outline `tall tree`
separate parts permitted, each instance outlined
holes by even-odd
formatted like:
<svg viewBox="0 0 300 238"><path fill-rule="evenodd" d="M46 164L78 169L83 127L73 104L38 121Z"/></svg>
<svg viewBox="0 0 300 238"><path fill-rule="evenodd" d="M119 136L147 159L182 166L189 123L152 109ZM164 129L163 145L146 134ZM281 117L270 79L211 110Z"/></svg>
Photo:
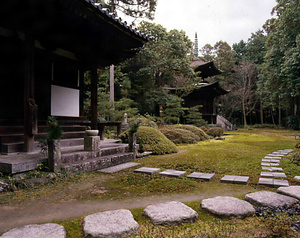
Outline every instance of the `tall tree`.
<svg viewBox="0 0 300 238"><path fill-rule="evenodd" d="M168 32L163 26L143 21L138 28L140 30L154 37L152 41L147 43L136 58L130 59L123 64L123 68L124 72L127 72L130 79L132 81L129 96L135 100L140 104L141 113L154 113L158 111L155 107L159 104L165 106L167 98L166 92L164 90L165 87L176 87L184 84L187 90L189 85L193 85L192 81L194 74L190 64L192 57L192 43L183 31L173 30Z"/></svg>
<svg viewBox="0 0 300 238"><path fill-rule="evenodd" d="M277 4L273 9L272 13L276 15L276 18L270 19L264 27L268 32L266 61L264 65L263 73L265 78L270 81L270 85L274 85L275 89L273 95L274 102L279 102L279 98L282 106L286 108L289 115L294 114L299 116L300 86L300 49L299 45L300 33L300 0L277 0Z"/></svg>
<svg viewBox="0 0 300 238"><path fill-rule="evenodd" d="M122 12L124 14L134 18L147 18L153 20L155 9L156 11L157 0L95 0L96 3L100 3L106 8L110 9L110 11L116 14L118 14L118 12Z"/></svg>

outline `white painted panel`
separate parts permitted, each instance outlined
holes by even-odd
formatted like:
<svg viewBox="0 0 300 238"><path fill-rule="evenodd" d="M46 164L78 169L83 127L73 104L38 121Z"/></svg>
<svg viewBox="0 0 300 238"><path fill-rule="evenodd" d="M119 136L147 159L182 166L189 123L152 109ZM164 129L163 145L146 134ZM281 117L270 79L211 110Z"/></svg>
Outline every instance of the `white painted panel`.
<svg viewBox="0 0 300 238"><path fill-rule="evenodd" d="M51 90L51 116L56 116L79 117L79 94L80 96L79 90L75 89L52 85Z"/></svg>

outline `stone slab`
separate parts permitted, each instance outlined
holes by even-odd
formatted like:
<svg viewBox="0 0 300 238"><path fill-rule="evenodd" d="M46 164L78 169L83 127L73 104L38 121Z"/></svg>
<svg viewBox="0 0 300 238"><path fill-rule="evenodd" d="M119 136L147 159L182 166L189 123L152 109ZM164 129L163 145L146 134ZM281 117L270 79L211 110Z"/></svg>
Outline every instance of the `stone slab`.
<svg viewBox="0 0 300 238"><path fill-rule="evenodd" d="M205 173L193 172L193 173L187 176L187 178L204 179L202 180L211 181L215 176L215 174L213 173Z"/></svg>
<svg viewBox="0 0 300 238"><path fill-rule="evenodd" d="M236 176L234 180L234 183L237 184L241 184L245 185L248 184L249 180L249 176Z"/></svg>
<svg viewBox="0 0 300 238"><path fill-rule="evenodd" d="M279 166L279 163L266 163L264 162L260 164L263 166Z"/></svg>
<svg viewBox="0 0 300 238"><path fill-rule="evenodd" d="M269 163L280 163L280 160L272 159L262 159L262 162Z"/></svg>
<svg viewBox="0 0 300 238"><path fill-rule="evenodd" d="M188 223L195 222L198 218L198 213L191 208L180 202L176 201L172 201L170 202L160 203L147 206L143 212L143 216L144 215L149 218L154 225L163 225L167 226L174 225L182 223Z"/></svg>
<svg viewBox="0 0 300 238"><path fill-rule="evenodd" d="M300 200L300 186L291 186L287 187L280 187L277 189L277 193L278 193L292 197L296 198L296 199Z"/></svg>
<svg viewBox="0 0 300 238"><path fill-rule="evenodd" d="M128 162L126 163L121 164L114 166L103 169L97 171L99 172L108 173L113 173L126 169L140 165L140 163Z"/></svg>
<svg viewBox="0 0 300 238"><path fill-rule="evenodd" d="M221 178L221 182L228 183L233 183L236 176L234 175L226 175Z"/></svg>
<svg viewBox="0 0 300 238"><path fill-rule="evenodd" d="M254 214L255 210L253 206L249 203L243 200L232 197L224 196L217 196L219 197L204 199L201 203L201 208L215 215L223 217L230 217L235 216L233 217L243 218Z"/></svg>
<svg viewBox="0 0 300 238"><path fill-rule="evenodd" d="M283 169L279 167L266 167L262 166L262 170L275 171L279 172L282 171L283 171Z"/></svg>
<svg viewBox="0 0 300 238"><path fill-rule="evenodd" d="M286 178L286 174L285 173L275 172L266 172L262 171L260 175L260 176L265 177L275 177Z"/></svg>
<svg viewBox="0 0 300 238"><path fill-rule="evenodd" d="M274 192L264 191L259 191L261 192L256 192L248 194L245 196L245 200L256 206L260 206L267 207L271 206L276 207L287 205L290 206L298 202L298 200L294 198L292 198L288 196L282 195Z"/></svg>
<svg viewBox="0 0 300 238"><path fill-rule="evenodd" d="M133 170L135 171L133 172L139 173L143 173L152 175L156 173L160 172L160 169L158 168L142 167L138 169Z"/></svg>
<svg viewBox="0 0 300 238"><path fill-rule="evenodd" d="M166 170L164 171L159 173L159 175L171 177L180 177L184 175L185 173L186 175L186 171L182 171L170 170Z"/></svg>
<svg viewBox="0 0 300 238"><path fill-rule="evenodd" d="M265 156L264 159L278 159L278 160L282 159L282 157L274 156Z"/></svg>
<svg viewBox="0 0 300 238"><path fill-rule="evenodd" d="M275 179L274 180L274 184L272 185L276 188L281 187L288 187L289 186L289 182L287 180Z"/></svg>
<svg viewBox="0 0 300 238"><path fill-rule="evenodd" d="M261 185L273 187L274 182L273 179L269 178L259 178L258 186L259 185Z"/></svg>
<svg viewBox="0 0 300 238"><path fill-rule="evenodd" d="M66 232L64 227L60 225L52 223L47 223L49 224L38 225L34 224L21 227L17 228L15 228L5 233L0 237L2 238L55 238L66 238Z"/></svg>
<svg viewBox="0 0 300 238"><path fill-rule="evenodd" d="M249 180L249 177L247 176L242 176L230 175L226 175L221 178L221 182L226 183L243 184L248 184Z"/></svg>
<svg viewBox="0 0 300 238"><path fill-rule="evenodd" d="M117 210L97 213L86 216L83 221L83 231L85 236L94 237L105 237L109 238L114 237L122 237L120 236L130 235L139 231L139 227L138 223L134 220L133 216L129 210L123 209L119 209L121 210Z"/></svg>
<svg viewBox="0 0 300 238"><path fill-rule="evenodd" d="M294 179L300 181L300 176L295 176Z"/></svg>

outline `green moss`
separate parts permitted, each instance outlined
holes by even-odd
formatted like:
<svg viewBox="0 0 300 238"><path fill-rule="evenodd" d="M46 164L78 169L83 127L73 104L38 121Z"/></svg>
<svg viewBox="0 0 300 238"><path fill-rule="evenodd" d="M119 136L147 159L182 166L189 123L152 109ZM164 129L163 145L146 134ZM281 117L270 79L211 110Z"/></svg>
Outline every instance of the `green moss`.
<svg viewBox="0 0 300 238"><path fill-rule="evenodd" d="M201 141L208 140L209 138L209 136L200 128L195 126L189 125L174 125L174 127L190 131L197 135L198 136L199 136Z"/></svg>
<svg viewBox="0 0 300 238"><path fill-rule="evenodd" d="M159 130L170 140L174 143L177 144L194 144L198 142L196 141L200 141L200 137L192 132L187 130L175 128L166 127Z"/></svg>
<svg viewBox="0 0 300 238"><path fill-rule="evenodd" d="M137 142L141 151L152 151L153 154L161 155L166 154L174 153L178 152L178 149L175 144L166 137L158 130L152 127L140 126L136 134Z"/></svg>

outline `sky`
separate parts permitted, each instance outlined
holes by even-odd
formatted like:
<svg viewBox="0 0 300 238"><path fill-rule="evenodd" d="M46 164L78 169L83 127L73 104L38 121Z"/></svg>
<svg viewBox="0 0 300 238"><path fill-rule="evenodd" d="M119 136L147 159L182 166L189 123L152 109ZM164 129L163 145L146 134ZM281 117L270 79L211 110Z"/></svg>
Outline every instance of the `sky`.
<svg viewBox="0 0 300 238"><path fill-rule="evenodd" d="M157 0L158 4L156 10L154 23L160 24L168 30L176 29L185 31L188 37L194 42L195 38L195 32L197 32L198 38L199 49L208 43L213 46L216 42L221 40L226 41L231 47L233 43L237 43L241 40L247 41L251 34L262 28L263 25L267 19L271 18L271 13L272 9L276 4L276 0Z"/></svg>

